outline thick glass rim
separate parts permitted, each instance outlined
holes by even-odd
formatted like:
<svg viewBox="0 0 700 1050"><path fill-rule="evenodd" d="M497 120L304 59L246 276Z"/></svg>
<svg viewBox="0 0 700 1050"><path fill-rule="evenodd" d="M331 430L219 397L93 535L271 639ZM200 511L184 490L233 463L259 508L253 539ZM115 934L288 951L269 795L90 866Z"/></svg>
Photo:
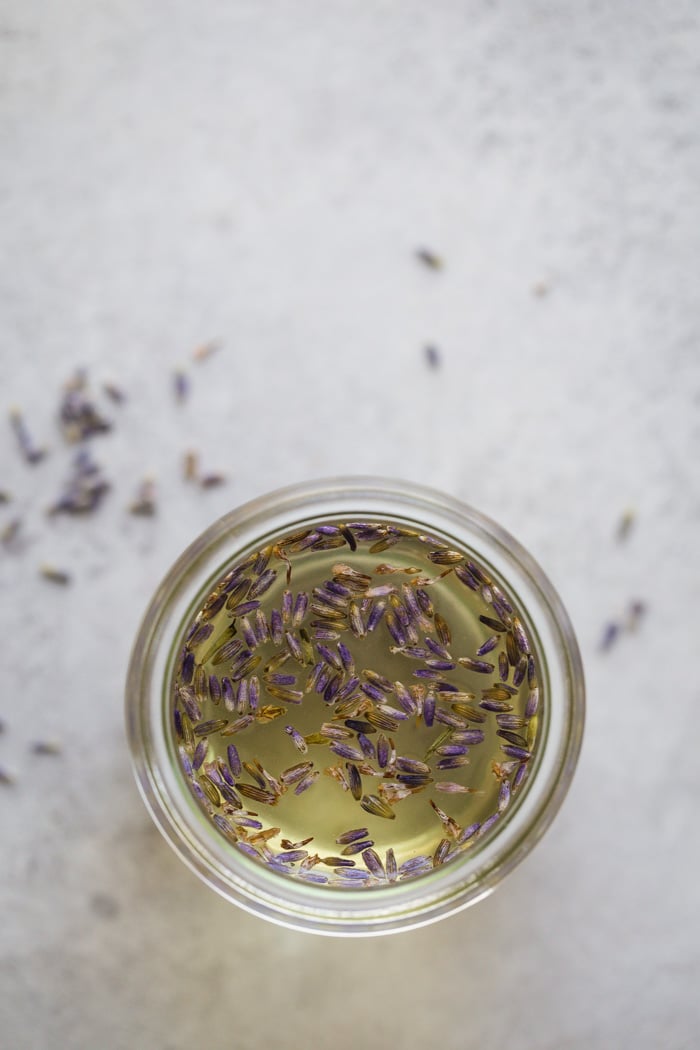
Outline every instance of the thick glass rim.
<svg viewBox="0 0 700 1050"><path fill-rule="evenodd" d="M525 857L549 827L570 785L581 747L585 705L582 661L571 622L554 588L532 556L507 531L479 511L439 491L409 482L379 477L339 477L292 485L251 500L218 519L185 550L160 584L144 616L133 647L126 683L126 726L136 780L145 803L161 833L184 862L215 891L250 912L291 928L333 935L374 935L419 927L460 910L483 898ZM338 888L299 883L269 870L232 848L203 815L176 768L166 724L167 690L179 630L207 589L240 554L266 534L311 518L351 514L392 515L442 531L475 552L515 593L538 645L545 681L544 736L535 765L515 808L479 845L459 859L418 878L371 890Z"/></svg>

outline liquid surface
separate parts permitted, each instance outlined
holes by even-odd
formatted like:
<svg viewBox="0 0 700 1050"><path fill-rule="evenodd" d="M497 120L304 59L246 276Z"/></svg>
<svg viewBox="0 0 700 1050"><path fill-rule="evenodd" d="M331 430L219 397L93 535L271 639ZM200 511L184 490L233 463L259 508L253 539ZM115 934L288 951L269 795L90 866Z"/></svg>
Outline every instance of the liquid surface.
<svg viewBox="0 0 700 1050"><path fill-rule="evenodd" d="M416 529L390 522L329 520L284 534L233 566L217 583L188 627L172 686L172 721L183 774L205 813L231 845L284 876L337 887L376 887L418 876L461 855L502 819L523 784L536 746L540 696L536 660L517 608L469 553Z"/></svg>

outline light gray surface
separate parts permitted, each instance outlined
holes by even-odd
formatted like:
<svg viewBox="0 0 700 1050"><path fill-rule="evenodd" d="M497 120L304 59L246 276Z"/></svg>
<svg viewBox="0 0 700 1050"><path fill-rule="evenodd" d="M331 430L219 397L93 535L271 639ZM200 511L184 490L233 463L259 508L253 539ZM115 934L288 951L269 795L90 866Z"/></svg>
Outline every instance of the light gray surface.
<svg viewBox="0 0 700 1050"><path fill-rule="evenodd" d="M4 437L0 484L16 495L0 521L23 515L23 537L0 557L5 675L0 703L0 765L16 773L16 786L2 789L0 1040L8 1050L306 1046L501 1047L524 1050L697 1046L699 959L697 687L700 360L698 350L700 16L694 3L282 3L5 0L0 6L0 308L3 405L22 405L38 439L53 446L47 462L28 469ZM580 768L564 809L538 849L491 899L448 922L398 937L344 943L291 933L256 920L218 899L181 865L152 828L132 781L122 727L122 685L130 644L147 600L176 555L207 523L233 505L286 482L349 471L391 474L442 487L495 517L529 547L557 585L578 630L587 669L590 713ZM60 385L77 365L124 386L130 401L111 410L116 430L92 446L115 488L94 519L48 521L43 514L70 465L53 420ZM180 481L180 454L189 446L231 477L227 487L200 494ZM644 624L604 655L597 650L601 631L634 597L649 604ZM140 477L151 472L159 482L160 514L154 521L131 518L124 510ZM75 584L61 591L36 577L45 559L72 570ZM194 386L188 405L174 405L170 374L182 363ZM412 255L424 243L445 256L445 271L431 274ZM63 757L32 757L27 748L37 737L62 740ZM615 543L615 526L626 507L636 508L637 522L626 544ZM224 343L218 356L194 366L191 349L213 336ZM443 367L431 373L421 355L427 340L441 347Z"/></svg>

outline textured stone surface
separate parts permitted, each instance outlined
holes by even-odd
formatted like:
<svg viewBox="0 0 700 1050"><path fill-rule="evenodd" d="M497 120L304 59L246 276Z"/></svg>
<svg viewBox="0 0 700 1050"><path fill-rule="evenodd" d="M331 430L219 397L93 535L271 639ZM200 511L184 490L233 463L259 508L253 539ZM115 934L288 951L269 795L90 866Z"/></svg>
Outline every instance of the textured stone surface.
<svg viewBox="0 0 700 1050"><path fill-rule="evenodd" d="M595 4L230 2L170 3L7 0L0 9L0 302L3 411L19 404L52 456L32 469L21 463L8 433L2 440L0 486L13 492L15 504L0 508L0 525L21 514L22 533L0 556L0 628L5 645L0 764L18 779L0 792L3 844L0 871L0 1030L10 1050L181 1050L193 1046L506 1046L511 1050L695 1047L699 1017L697 764L691 727L697 723L698 525L700 521L699 74L700 16L692 2ZM580 769L564 809L539 847L492 898L451 921L399 937L345 943L287 932L250 917L217 898L180 864L151 825L132 781L122 725L122 686L130 645L145 604L174 557L210 521L231 506L291 480L349 472L381 473L433 484L474 504L514 532L546 568L572 614L586 661L590 712ZM110 409L116 430L92 445L114 488L98 516L82 521L44 518L71 462L53 422L59 386L78 365L124 386L129 402ZM601 631L635 597L649 604L646 620L605 655L598 650ZM205 468L227 472L229 485L200 494L180 481L181 453L199 448ZM124 509L146 472L158 480L160 513L153 521L131 518ZM170 377L179 365L190 371L193 395L183 407L173 403ZM74 585L59 590L36 576L43 560L71 570ZM430 273L412 256L419 244L440 252L446 268ZM191 349L209 338L222 339L220 354L194 366ZM627 506L638 513L627 543L615 543L616 524ZM30 755L37 737L63 741L60 757ZM429 371L421 350L428 341L440 348L442 367Z"/></svg>

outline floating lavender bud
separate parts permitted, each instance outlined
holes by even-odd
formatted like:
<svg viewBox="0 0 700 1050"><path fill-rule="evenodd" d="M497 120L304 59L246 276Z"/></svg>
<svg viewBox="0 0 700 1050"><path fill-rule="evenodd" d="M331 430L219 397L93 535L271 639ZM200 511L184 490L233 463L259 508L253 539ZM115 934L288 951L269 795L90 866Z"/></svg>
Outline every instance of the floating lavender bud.
<svg viewBox="0 0 700 1050"><path fill-rule="evenodd" d="M386 613L385 620L386 627L394 641L398 646L403 647L407 645L408 641L404 630L394 612L390 610Z"/></svg>
<svg viewBox="0 0 700 1050"><path fill-rule="evenodd" d="M236 788L240 794L262 804L273 805L278 801L278 797L274 792L261 788L256 785L252 785L237 781Z"/></svg>
<svg viewBox="0 0 700 1050"><path fill-rule="evenodd" d="M472 590L476 592L479 588L479 582L471 570L467 567L456 565L454 571L455 576L464 584Z"/></svg>
<svg viewBox="0 0 700 1050"><path fill-rule="evenodd" d="M382 733L378 736L377 743L377 761L380 768L385 770L389 759L389 742L385 735Z"/></svg>
<svg viewBox="0 0 700 1050"><path fill-rule="evenodd" d="M454 669L456 665L451 661L440 658L428 658L426 662L427 667L439 671L449 671Z"/></svg>
<svg viewBox="0 0 700 1050"><path fill-rule="evenodd" d="M324 701L329 704L333 702L339 689L342 679L342 675L336 673L329 681L323 693Z"/></svg>
<svg viewBox="0 0 700 1050"><path fill-rule="evenodd" d="M208 677L208 691L211 702L216 705L220 702L222 694L221 683L216 675L213 674Z"/></svg>
<svg viewBox="0 0 700 1050"><path fill-rule="evenodd" d="M486 819L481 825L479 833L480 837L484 836L498 820L500 817L500 812L496 812Z"/></svg>
<svg viewBox="0 0 700 1050"><path fill-rule="evenodd" d="M293 690L286 687L282 687L271 684L267 684L266 689L269 694L276 699L280 700L285 703L297 705L301 704L304 698L304 693L300 690Z"/></svg>
<svg viewBox="0 0 700 1050"><path fill-rule="evenodd" d="M366 811L375 816L382 817L386 819L395 819L396 815L389 805L376 795L363 795L359 803Z"/></svg>
<svg viewBox="0 0 700 1050"><path fill-rule="evenodd" d="M250 711L253 712L257 711L259 700L260 691L259 680L257 676L252 676L249 681L248 690L248 706Z"/></svg>
<svg viewBox="0 0 700 1050"><path fill-rule="evenodd" d="M480 615L478 620L498 634L506 632L506 625L499 620L489 616L484 615Z"/></svg>
<svg viewBox="0 0 700 1050"><path fill-rule="evenodd" d="M229 736L241 731L253 724L255 720L253 715L247 714L231 722L226 728L221 731L221 736Z"/></svg>
<svg viewBox="0 0 700 1050"><path fill-rule="evenodd" d="M399 866L399 878L405 878L410 877L427 872L432 869L433 865L432 858L422 855L408 859Z"/></svg>
<svg viewBox="0 0 700 1050"><path fill-rule="evenodd" d="M511 730L498 728L496 735L500 738L505 740L510 744L527 749L527 739L523 736Z"/></svg>
<svg viewBox="0 0 700 1050"><path fill-rule="evenodd" d="M337 699L340 701L348 700L355 695L360 683L359 677L353 675L337 693Z"/></svg>
<svg viewBox="0 0 700 1050"><path fill-rule="evenodd" d="M221 778L232 788L235 786L235 780L228 767L221 757L216 758L216 769Z"/></svg>
<svg viewBox="0 0 700 1050"><path fill-rule="evenodd" d="M481 825L479 822L475 822L462 830L457 839L458 845L463 845L469 841L479 832Z"/></svg>
<svg viewBox="0 0 700 1050"><path fill-rule="evenodd" d="M346 767L348 775L348 783L349 789L353 797L357 802L362 798L362 782L360 773L356 766L352 763L347 763Z"/></svg>
<svg viewBox="0 0 700 1050"><path fill-rule="evenodd" d="M287 589L283 592L281 606L281 615L284 624L288 624L291 620L293 612L293 597L290 590Z"/></svg>
<svg viewBox="0 0 700 1050"><path fill-rule="evenodd" d="M527 671L528 685L531 690L537 688L538 684L538 679L534 657L530 654L528 657L528 666Z"/></svg>
<svg viewBox="0 0 700 1050"><path fill-rule="evenodd" d="M340 885L345 885L362 884L368 881L371 877L369 872L363 869L337 868L334 873L340 877Z"/></svg>
<svg viewBox="0 0 700 1050"><path fill-rule="evenodd" d="M442 724L449 726L455 729L466 730L467 726L467 722L461 717L454 713L438 708L435 712L435 720Z"/></svg>
<svg viewBox="0 0 700 1050"><path fill-rule="evenodd" d="M487 654L493 650L499 642L499 638L498 634L494 634L487 639L476 651L478 656L482 656Z"/></svg>
<svg viewBox="0 0 700 1050"><path fill-rule="evenodd" d="M338 644L338 653L340 657L342 665L349 675L354 675L355 671L355 665L353 657L350 651L344 643L340 642Z"/></svg>
<svg viewBox="0 0 700 1050"><path fill-rule="evenodd" d="M270 630L272 639L275 645L279 646L282 642L284 635L282 616L278 609L273 609L270 615Z"/></svg>
<svg viewBox="0 0 700 1050"><path fill-rule="evenodd" d="M456 744L476 745L484 741L485 735L482 730L466 729L467 730L457 731L451 735L452 742Z"/></svg>
<svg viewBox="0 0 700 1050"><path fill-rule="evenodd" d="M254 624L253 628L256 642L259 646L269 640L269 627L264 613L262 609L255 610Z"/></svg>
<svg viewBox="0 0 700 1050"><path fill-rule="evenodd" d="M234 777L240 776L242 769L240 757L237 749L233 743L227 746L227 759L229 768Z"/></svg>
<svg viewBox="0 0 700 1050"><path fill-rule="evenodd" d="M228 595L225 604L228 611L232 610L246 599L251 586L251 580L247 577L241 578L239 577L229 583L223 592Z"/></svg>
<svg viewBox="0 0 700 1050"><path fill-rule="evenodd" d="M196 746L192 761L192 769L199 770L206 756L208 749L208 741L206 737L200 740Z"/></svg>
<svg viewBox="0 0 700 1050"><path fill-rule="evenodd" d="M429 668L419 668L412 671L413 676L421 680L433 681L436 682L440 680L442 676L442 672L441 671Z"/></svg>
<svg viewBox="0 0 700 1050"><path fill-rule="evenodd" d="M397 653L411 659L424 660L430 657L430 651L426 648L412 645L401 648L393 647L390 651L393 653Z"/></svg>
<svg viewBox="0 0 700 1050"><path fill-rule="evenodd" d="M460 755L454 756L440 758L437 764L437 769L441 771L458 768L469 763L469 758L464 755Z"/></svg>
<svg viewBox="0 0 700 1050"><path fill-rule="evenodd" d="M517 695L518 689L505 683L500 683L493 686L488 687L482 690L482 695L485 699L500 700L505 700L509 701L512 696Z"/></svg>
<svg viewBox="0 0 700 1050"><path fill-rule="evenodd" d="M512 632L515 637L518 648L523 655L529 655L530 651L529 641L520 620L516 615L512 619L511 628Z"/></svg>
<svg viewBox="0 0 700 1050"><path fill-rule="evenodd" d="M187 651L182 659L180 676L183 683L187 685L191 683L193 678L195 663L195 657L193 652Z"/></svg>
<svg viewBox="0 0 700 1050"><path fill-rule="evenodd" d="M311 770L299 781L294 789L294 794L299 795L306 791L313 785L320 774L320 771L316 770Z"/></svg>
<svg viewBox="0 0 700 1050"><path fill-rule="evenodd" d="M512 790L513 794L517 792L528 774L528 764L524 762L519 765L513 781Z"/></svg>
<svg viewBox="0 0 700 1050"><path fill-rule="evenodd" d="M210 637L214 631L214 626L210 623L204 623L199 625L192 635L189 641L192 648L198 647Z"/></svg>
<svg viewBox="0 0 700 1050"><path fill-rule="evenodd" d="M276 579L278 574L276 570L271 569L267 569L251 585L248 596L251 600L261 596L272 586Z"/></svg>
<svg viewBox="0 0 700 1050"><path fill-rule="evenodd" d="M370 669L363 669L362 673L366 680L375 685L385 693L390 694L393 692L393 684L387 677L376 672Z"/></svg>
<svg viewBox="0 0 700 1050"><path fill-rule="evenodd" d="M364 638L366 633L359 605L355 602L351 602L349 609L349 620L351 629L354 635L359 638Z"/></svg>
<svg viewBox="0 0 700 1050"><path fill-rule="evenodd" d="M510 670L510 666L508 658L506 654L502 652L499 654L498 663L499 678L504 682L506 682L509 676Z"/></svg>
<svg viewBox="0 0 700 1050"><path fill-rule="evenodd" d="M342 851L342 856L353 856L364 851L365 849L370 848L374 845L374 841L370 839L365 839L365 840L348 844Z"/></svg>
<svg viewBox="0 0 700 1050"><path fill-rule="evenodd" d="M414 697L411 693L399 680L394 683L394 691L398 702L405 713L410 716L417 714L418 710L418 705Z"/></svg>
<svg viewBox="0 0 700 1050"><path fill-rule="evenodd" d="M261 859L260 853L254 847L243 841L239 841L237 844L237 848L248 856L257 860Z"/></svg>
<svg viewBox="0 0 700 1050"><path fill-rule="evenodd" d="M468 747L463 744L445 744L440 746L436 747L435 752L438 755L444 757L448 757L468 754Z"/></svg>
<svg viewBox="0 0 700 1050"><path fill-rule="evenodd" d="M180 761L183 771L187 777L192 777L193 773L193 765L185 748L181 746L178 750L179 752Z"/></svg>
<svg viewBox="0 0 700 1050"><path fill-rule="evenodd" d="M280 775L280 779L283 784L289 786L299 782L303 778L313 769L313 762L309 761L303 761L285 769Z"/></svg>
<svg viewBox="0 0 700 1050"><path fill-rule="evenodd" d="M525 717L507 713L502 714L497 714L496 721L500 729L513 730L520 730L526 728L529 720Z"/></svg>
<svg viewBox="0 0 700 1050"><path fill-rule="evenodd" d="M260 602L256 600L254 601L246 601L232 608L231 613L232 617L242 617L256 610L260 607ZM255 642L255 637L253 634L253 639Z"/></svg>
<svg viewBox="0 0 700 1050"><path fill-rule="evenodd" d="M299 752L304 754L308 752L308 746L303 736L291 725L285 726L285 731L291 738L295 746Z"/></svg>
<svg viewBox="0 0 700 1050"><path fill-rule="evenodd" d="M202 717L201 708L193 693L181 689L179 693L179 698L188 716L192 722L199 722Z"/></svg>
<svg viewBox="0 0 700 1050"><path fill-rule="evenodd" d="M285 635L286 644L289 651L293 658L303 665L304 661L304 657L300 642L292 632L288 631Z"/></svg>
<svg viewBox="0 0 700 1050"><path fill-rule="evenodd" d="M383 692L376 686L368 682L364 682L360 684L360 688L363 693L371 699L379 703L383 702L385 697Z"/></svg>
<svg viewBox="0 0 700 1050"><path fill-rule="evenodd" d="M330 882L328 876L312 870L299 870L296 877L303 879L303 881L321 885Z"/></svg>
<svg viewBox="0 0 700 1050"><path fill-rule="evenodd" d="M374 759L376 756L375 748L371 740L363 733L359 731L357 738L363 754L366 758Z"/></svg>
<svg viewBox="0 0 700 1050"><path fill-rule="evenodd" d="M463 657L458 659L458 663L467 669L477 673L490 674L494 672L494 665L486 661L474 660L468 657Z"/></svg>
<svg viewBox="0 0 700 1050"><path fill-rule="evenodd" d="M387 877L383 865L378 855L373 848L370 847L362 852L362 858L369 872L376 878L383 880Z"/></svg>
<svg viewBox="0 0 700 1050"><path fill-rule="evenodd" d="M487 711L499 713L504 712L509 712L513 710L513 706L509 702L484 698L479 702L479 706L483 709Z"/></svg>
<svg viewBox="0 0 700 1050"><path fill-rule="evenodd" d="M335 754L342 758L348 759L354 761L362 761L364 756L362 751L346 743L339 741L334 741L330 746L330 750Z"/></svg>
<svg viewBox="0 0 700 1050"><path fill-rule="evenodd" d="M309 602L308 594L304 591L300 591L297 596L292 613L292 627L299 627L302 623L306 614Z"/></svg>
<svg viewBox="0 0 700 1050"><path fill-rule="evenodd" d="M524 655L519 661L514 670L512 682L514 687L519 687L523 682L525 678L527 670L527 659Z"/></svg>
<svg viewBox="0 0 700 1050"><path fill-rule="evenodd" d="M315 587L312 592L314 600L312 603L312 609L320 615L324 615L333 619L342 619L346 612L348 604L348 599L338 595L334 592L329 590L325 587Z"/></svg>
<svg viewBox="0 0 700 1050"><path fill-rule="evenodd" d="M322 644L317 644L316 648L320 656L331 666L339 671L343 671L343 663L340 657L340 655Z"/></svg>
<svg viewBox="0 0 700 1050"><path fill-rule="evenodd" d="M244 713L248 706L248 682L246 678L241 678L237 685L236 694L236 700L235 705L237 712Z"/></svg>
<svg viewBox="0 0 700 1050"><path fill-rule="evenodd" d="M195 736L200 737L215 733L227 727L229 724L227 719L223 718L221 719L216 719L203 721L194 726L194 732Z"/></svg>
<svg viewBox="0 0 700 1050"><path fill-rule="evenodd" d="M398 756L396 759L396 768L403 772L430 775L430 766L423 761L405 756Z"/></svg>
<svg viewBox="0 0 700 1050"><path fill-rule="evenodd" d="M433 778L429 774L419 773L396 773L396 779L399 784L413 788L419 788L431 783Z"/></svg>
<svg viewBox="0 0 700 1050"><path fill-rule="evenodd" d="M501 749L508 757L526 762L532 757L532 753L528 749L513 745L502 745Z"/></svg>
<svg viewBox="0 0 700 1050"><path fill-rule="evenodd" d="M510 631L505 635L506 652L510 666L515 667L517 665L521 655L514 636Z"/></svg>
<svg viewBox="0 0 700 1050"><path fill-rule="evenodd" d="M344 726L341 726L331 722L323 722L320 728L320 732L325 738L339 740L352 738L352 730Z"/></svg>
<svg viewBox="0 0 700 1050"><path fill-rule="evenodd" d="M321 619L316 619L310 622L310 626L314 633L314 638L323 641L340 639L341 635L340 632L346 629L347 624L337 621L333 621Z"/></svg>
<svg viewBox="0 0 700 1050"><path fill-rule="evenodd" d="M382 703L377 705L377 711L391 718L396 722L400 722L407 721L409 717L404 711L396 708L386 703ZM384 728L388 728L385 725Z"/></svg>
<svg viewBox="0 0 700 1050"><path fill-rule="evenodd" d="M248 648L241 651L237 656L234 662L232 669L236 668L246 659L248 659L252 651L258 646L258 640L248 618L242 617L238 626Z"/></svg>
<svg viewBox="0 0 700 1050"><path fill-rule="evenodd" d="M265 675L264 679L265 683L280 686L294 686L296 683L296 676L291 674L272 674Z"/></svg>
<svg viewBox="0 0 700 1050"><path fill-rule="evenodd" d="M336 838L336 842L339 844L344 845L356 842L368 838L368 828L356 828L343 833Z"/></svg>
<svg viewBox="0 0 700 1050"><path fill-rule="evenodd" d="M531 689L529 693L525 709L525 718L529 719L533 717L537 712L539 704L539 689L536 687Z"/></svg>
<svg viewBox="0 0 700 1050"><path fill-rule="evenodd" d="M302 849L297 849L293 850L288 850L277 854L277 860L289 864L295 863L306 858L309 855L307 850Z"/></svg>

